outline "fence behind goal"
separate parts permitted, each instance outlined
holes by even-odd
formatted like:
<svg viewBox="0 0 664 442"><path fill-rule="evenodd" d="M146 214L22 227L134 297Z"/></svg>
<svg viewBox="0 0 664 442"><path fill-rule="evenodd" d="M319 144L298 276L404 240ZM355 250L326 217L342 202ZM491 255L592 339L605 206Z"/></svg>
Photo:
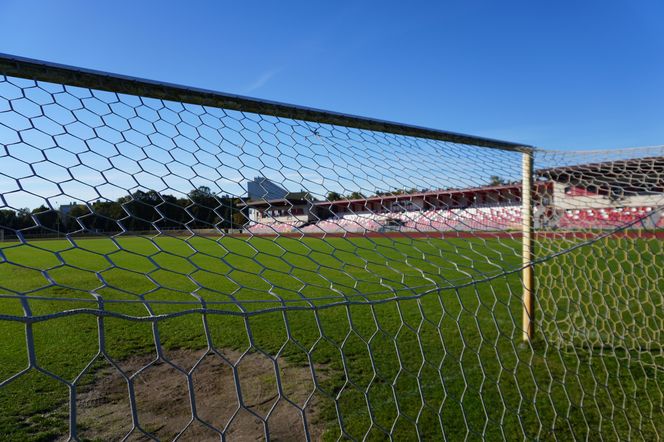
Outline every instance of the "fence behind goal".
<svg viewBox="0 0 664 442"><path fill-rule="evenodd" d="M0 60L0 235L0 434L5 440L96 439L158 440L333 439L660 439L664 431L663 308L664 149L660 147L596 152L552 152L507 142L399 124L3 56Z"/></svg>

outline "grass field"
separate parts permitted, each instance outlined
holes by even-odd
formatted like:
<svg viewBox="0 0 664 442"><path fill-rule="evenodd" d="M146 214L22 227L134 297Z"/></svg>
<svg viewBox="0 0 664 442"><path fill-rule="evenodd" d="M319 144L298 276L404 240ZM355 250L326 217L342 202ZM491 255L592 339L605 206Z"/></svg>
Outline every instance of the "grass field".
<svg viewBox="0 0 664 442"><path fill-rule="evenodd" d="M605 239L538 265L538 330L533 345L521 345L520 241L508 239L281 238L155 239L128 237L117 240L81 239L75 247L63 240L0 245L0 294L27 293L32 316L55 315L32 325L38 367L76 384L82 393L112 368L107 362L95 362L84 376L77 378L100 350L99 325L103 325L105 354L120 365L138 355L156 355L154 335L166 358L184 350L202 358L209 344L223 354L251 354L254 359L235 360L240 386L246 394L259 377L276 392L275 372L270 368L256 374L257 360L274 358L282 378L286 367L304 367L316 373L316 387L309 376L313 422L327 441L343 436L381 440L391 433L399 440L446 438L497 439L643 438L652 440L664 434L664 383L661 332L663 327L664 251L661 240ZM69 389L45 373L34 369L0 389L0 437L4 440L53 440L67 435ZM25 324L0 318L0 382L28 366ZM23 303L12 296L0 299L0 315L24 316ZM60 314L70 309L97 309L101 306L90 293L101 295L106 315L102 321L93 313ZM189 406L172 408L163 419L188 421ZM145 427L163 440L175 437L170 429ZM81 423L81 437L97 438L90 424ZM561 249L570 245L549 240L540 250ZM265 415L276 400L251 409ZM125 423L117 428L131 429L128 402ZM204 301L209 310L204 317L199 310ZM283 399L276 407L293 408Z"/></svg>

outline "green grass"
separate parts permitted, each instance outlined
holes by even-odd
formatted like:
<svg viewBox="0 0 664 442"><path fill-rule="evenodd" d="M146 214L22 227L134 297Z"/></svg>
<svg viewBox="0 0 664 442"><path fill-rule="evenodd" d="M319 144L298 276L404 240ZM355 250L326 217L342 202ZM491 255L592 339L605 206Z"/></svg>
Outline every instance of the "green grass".
<svg viewBox="0 0 664 442"><path fill-rule="evenodd" d="M521 344L521 282L518 272L520 243L510 240L464 239L444 240L368 238L278 238L175 239L122 238L117 245L107 239L79 240L76 249L64 240L1 245L0 293L27 293L33 317L81 308L98 309L91 292L104 296L104 311L126 316L103 318L105 352L115 361L154 352L152 323L127 318L149 316L143 301L176 301L190 304L151 303L154 315L169 315L201 307L201 299L215 312L205 315L214 348L258 351L325 372L316 390L322 409L320 418L327 440L343 435L381 441L389 431L399 440L439 437L505 439L632 438L653 439L664 433L661 334L664 255L660 240L606 239L546 262L538 267L538 338L529 347ZM38 371L33 370L0 389L0 437L4 440L55 440L68 432L67 386ZM32 324L38 366L71 382L98 353L98 318L90 313L60 316ZM207 343L201 313L192 312L179 316L167 316L155 322L161 345L167 353L176 349L206 349ZM0 320L0 381L27 367L25 325L17 321ZM0 314L23 316L23 306L18 299L0 298ZM96 366L78 384L90 382ZM541 250L569 245L546 243Z"/></svg>

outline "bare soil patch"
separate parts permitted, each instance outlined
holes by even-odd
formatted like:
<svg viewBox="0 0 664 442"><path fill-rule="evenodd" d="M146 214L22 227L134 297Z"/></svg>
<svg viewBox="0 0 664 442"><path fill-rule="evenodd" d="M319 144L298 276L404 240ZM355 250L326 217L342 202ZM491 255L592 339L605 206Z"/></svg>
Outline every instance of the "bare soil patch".
<svg viewBox="0 0 664 442"><path fill-rule="evenodd" d="M130 440L150 440L143 432L149 433L161 440L171 440L179 436L179 440L190 441L220 440L222 431L227 440L248 441L263 440L267 431L271 440L305 440L305 424L312 440L319 440L323 432L323 424L319 417L321 402L325 399L315 387L312 367L292 364L282 359L275 365L274 361L259 353L242 354L236 351L223 350L218 354L181 350L169 352L166 360L155 360L154 356L133 357L117 363L121 370L109 364L97 370L90 382L79 388L77 400L77 419L80 438L86 440L119 440L131 432ZM315 375L318 383L325 378L326 368L316 366ZM135 429L132 423L131 399L133 395L137 420ZM192 398L197 418L193 419ZM279 381L281 392L276 386ZM202 361L195 365L204 354Z"/></svg>

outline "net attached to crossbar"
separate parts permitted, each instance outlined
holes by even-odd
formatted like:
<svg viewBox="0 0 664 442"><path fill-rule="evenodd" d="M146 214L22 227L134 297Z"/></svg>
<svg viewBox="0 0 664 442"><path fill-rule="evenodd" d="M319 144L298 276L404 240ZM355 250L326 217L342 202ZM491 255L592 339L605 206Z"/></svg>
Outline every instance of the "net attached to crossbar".
<svg viewBox="0 0 664 442"><path fill-rule="evenodd" d="M663 308L664 148L585 153L545 152L513 144L279 105L190 90L114 77L13 61L0 77L0 372L0 435L9 440L61 438L138 440L349 439L657 439L662 434L663 374ZM531 287L524 269L534 269L535 285ZM533 249L524 250L524 237L532 238Z"/></svg>

